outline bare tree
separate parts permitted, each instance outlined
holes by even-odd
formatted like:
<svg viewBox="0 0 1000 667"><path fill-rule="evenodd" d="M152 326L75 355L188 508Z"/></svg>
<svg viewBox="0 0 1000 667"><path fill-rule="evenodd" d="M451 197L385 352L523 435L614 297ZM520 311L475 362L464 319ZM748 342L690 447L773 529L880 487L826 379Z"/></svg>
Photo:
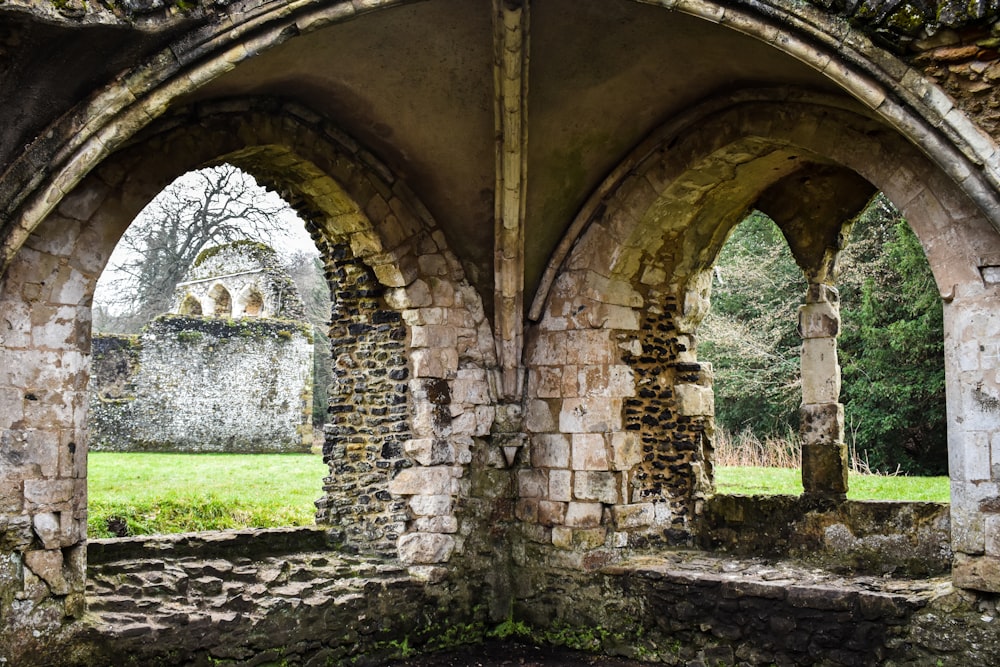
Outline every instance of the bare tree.
<svg viewBox="0 0 1000 667"><path fill-rule="evenodd" d="M242 239L250 239L267 243L286 233L283 215L289 210L286 203L257 184L251 176L228 163L186 174L164 189L137 217L120 241L105 273L110 278L100 284L95 299L94 330L105 331L134 332L155 316L169 309L175 287L201 251L210 246Z"/></svg>

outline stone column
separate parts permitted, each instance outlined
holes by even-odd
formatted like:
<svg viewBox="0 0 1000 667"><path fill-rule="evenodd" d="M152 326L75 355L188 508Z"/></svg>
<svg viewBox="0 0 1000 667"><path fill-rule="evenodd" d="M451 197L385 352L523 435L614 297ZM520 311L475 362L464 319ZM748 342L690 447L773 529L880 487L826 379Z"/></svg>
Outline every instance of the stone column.
<svg viewBox="0 0 1000 667"><path fill-rule="evenodd" d="M839 401L841 383L836 340L840 328L839 297L835 287L817 282L810 282L805 303L799 310L799 332L803 339L801 363L802 402L800 408L800 434L802 445L802 480L805 493L833 497L845 497L848 489L848 475L847 452L844 442L844 417L843 406Z"/></svg>

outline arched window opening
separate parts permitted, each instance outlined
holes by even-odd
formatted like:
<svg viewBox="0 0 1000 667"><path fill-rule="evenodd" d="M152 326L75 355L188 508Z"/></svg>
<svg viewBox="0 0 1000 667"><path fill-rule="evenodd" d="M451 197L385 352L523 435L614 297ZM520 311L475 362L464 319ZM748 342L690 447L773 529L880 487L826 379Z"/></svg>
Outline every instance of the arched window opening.
<svg viewBox="0 0 1000 667"><path fill-rule="evenodd" d="M878 194L854 222L849 242L840 253L834 308L839 294L840 334L835 343L842 376L839 400L843 405L844 433L851 479L851 497L901 499L900 493L921 495L904 499L948 500L948 486L943 477L926 482L927 492L876 490L864 474L943 475L947 469L941 302L922 248L903 217L884 196ZM699 357L714 364L717 428L716 457L719 491L747 493L801 493L800 405L804 385L826 380L802 376L811 366L802 356L803 342L796 327L807 284L777 224L756 210L735 229L718 257L713 276L712 308L699 330Z"/></svg>
<svg viewBox="0 0 1000 667"><path fill-rule="evenodd" d="M257 186L252 177L229 164L182 175L150 202L125 233L99 282L95 303L95 316L88 421L91 434L88 477L91 537L104 537L214 529L312 524L323 478L330 473L312 436L321 432L326 405L316 409L312 396L328 396L330 354L325 328L330 314L330 293L316 246L296 213L274 193ZM280 302L280 310L271 313L264 305ZM126 467L131 485L123 490ZM114 385L116 392L101 391L104 385ZM211 317L203 320L173 315Z"/></svg>
<svg viewBox="0 0 1000 667"><path fill-rule="evenodd" d="M254 288L250 288L241 296L238 314L243 317L253 318L261 316L263 310L264 302L263 297L259 291Z"/></svg>
<svg viewBox="0 0 1000 667"><path fill-rule="evenodd" d="M184 299L178 312L183 315L198 316L204 315L201 303L194 295L187 294Z"/></svg>
<svg viewBox="0 0 1000 667"><path fill-rule="evenodd" d="M231 317L233 314L232 299L229 291L221 284L214 285L209 293L210 303L212 304L211 315L218 317Z"/></svg>

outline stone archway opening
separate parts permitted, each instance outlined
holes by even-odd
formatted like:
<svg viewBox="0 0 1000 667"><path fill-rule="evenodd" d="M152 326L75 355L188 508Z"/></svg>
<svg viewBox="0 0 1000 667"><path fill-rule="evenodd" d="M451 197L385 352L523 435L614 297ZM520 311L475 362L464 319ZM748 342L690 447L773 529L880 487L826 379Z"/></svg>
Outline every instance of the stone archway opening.
<svg viewBox="0 0 1000 667"><path fill-rule="evenodd" d="M947 473L941 303L922 249L900 212L883 196L878 194L848 226L837 262L838 361L844 377L838 399L844 406L844 438L850 475L872 474L939 475ZM800 475L801 455L799 412L803 396L804 370L823 374L823 369L803 366L798 310L806 295L806 278L796 263L779 226L757 210L735 227L713 267L711 309L698 330L700 358L712 362L716 428L716 463L723 466L770 468L766 470L725 471L720 489L740 488L739 493L801 493ZM899 489L895 492L878 490L869 478L860 478L862 485L851 497L922 500L942 497L940 480L927 480L926 488ZM807 379L814 385L826 381L817 377Z"/></svg>
<svg viewBox="0 0 1000 667"><path fill-rule="evenodd" d="M90 538L217 529L312 525L325 474L314 436L314 394L328 396L329 376L316 373L316 366L328 365L329 287L316 259L320 256L301 219L279 196L258 186L250 175L228 164L186 173L170 183L137 216L118 243L98 284L95 301L107 315L93 338L89 411L89 530Z"/></svg>

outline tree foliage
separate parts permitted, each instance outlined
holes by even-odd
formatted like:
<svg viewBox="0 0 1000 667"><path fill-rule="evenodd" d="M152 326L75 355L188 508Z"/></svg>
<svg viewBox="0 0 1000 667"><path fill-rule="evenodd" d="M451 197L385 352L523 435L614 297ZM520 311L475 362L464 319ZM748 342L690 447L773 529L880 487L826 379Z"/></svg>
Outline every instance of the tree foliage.
<svg viewBox="0 0 1000 667"><path fill-rule="evenodd" d="M712 308L699 330L699 357L714 363L717 420L731 431L751 430L762 436L784 435L788 430L797 428L800 386L799 357L801 341L796 332L797 308L806 289L805 279L795 263L779 229L767 216L755 211L735 229L721 252L715 268Z"/></svg>
<svg viewBox="0 0 1000 667"><path fill-rule="evenodd" d="M153 317L169 310L175 287L203 248L245 238L267 243L284 234L285 223L280 214L288 208L284 202L258 185L248 174L228 163L190 173L172 183L147 205L129 227L117 246L105 273L110 279L102 280L95 298L95 331L136 332Z"/></svg>
<svg viewBox="0 0 1000 667"><path fill-rule="evenodd" d="M946 450L942 306L920 243L898 211L880 194L854 223L849 246L842 252L840 281L842 328L839 346L848 437L875 468L939 474L946 469ZM700 330L699 356L715 364L717 421L732 432L749 429L762 436L783 435L797 429L800 396L799 369L800 340L795 331L797 306L802 303L806 284L776 224L756 211L737 227L718 258L712 310Z"/></svg>

